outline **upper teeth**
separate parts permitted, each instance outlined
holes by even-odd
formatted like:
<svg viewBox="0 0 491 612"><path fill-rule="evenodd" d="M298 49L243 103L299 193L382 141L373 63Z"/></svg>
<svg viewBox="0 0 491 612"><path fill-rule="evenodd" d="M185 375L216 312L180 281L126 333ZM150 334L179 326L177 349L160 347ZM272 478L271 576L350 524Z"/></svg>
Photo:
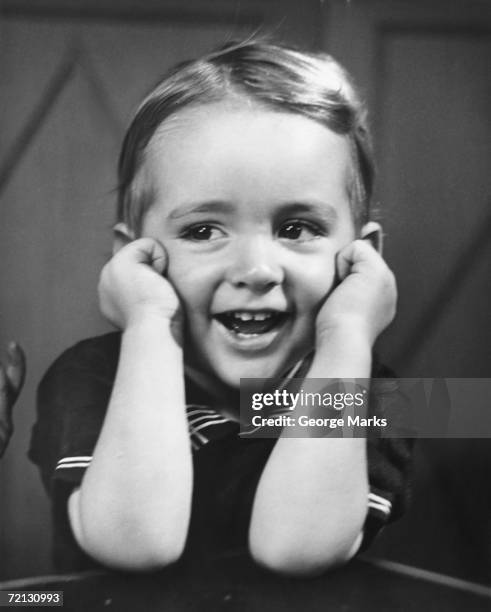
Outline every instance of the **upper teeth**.
<svg viewBox="0 0 491 612"><path fill-rule="evenodd" d="M272 313L268 312L258 312L256 313L248 312L237 311L233 313L234 318L244 321L251 321L249 320L263 321L272 316Z"/></svg>

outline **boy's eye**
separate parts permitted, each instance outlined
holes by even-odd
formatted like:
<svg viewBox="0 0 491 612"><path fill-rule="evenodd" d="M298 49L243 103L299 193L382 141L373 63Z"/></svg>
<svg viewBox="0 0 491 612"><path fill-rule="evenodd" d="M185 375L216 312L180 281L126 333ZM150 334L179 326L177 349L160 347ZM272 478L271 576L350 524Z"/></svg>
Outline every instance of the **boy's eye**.
<svg viewBox="0 0 491 612"><path fill-rule="evenodd" d="M311 240L319 236L322 232L314 225L306 221L300 220L294 220L283 223L279 229L277 237L289 240L302 241Z"/></svg>
<svg viewBox="0 0 491 612"><path fill-rule="evenodd" d="M182 237L190 240L199 241L209 241L214 240L223 236L223 232L217 228L209 224L198 224L188 228L182 233Z"/></svg>

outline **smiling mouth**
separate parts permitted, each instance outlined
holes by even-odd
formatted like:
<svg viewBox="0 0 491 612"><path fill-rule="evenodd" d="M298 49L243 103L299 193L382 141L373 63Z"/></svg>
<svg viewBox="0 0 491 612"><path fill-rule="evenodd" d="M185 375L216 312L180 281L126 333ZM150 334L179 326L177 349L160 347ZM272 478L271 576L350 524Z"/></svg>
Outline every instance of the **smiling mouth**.
<svg viewBox="0 0 491 612"><path fill-rule="evenodd" d="M288 316L286 312L265 310L263 311L228 311L215 315L215 318L225 327L236 334L252 336L268 333L278 328L284 323Z"/></svg>

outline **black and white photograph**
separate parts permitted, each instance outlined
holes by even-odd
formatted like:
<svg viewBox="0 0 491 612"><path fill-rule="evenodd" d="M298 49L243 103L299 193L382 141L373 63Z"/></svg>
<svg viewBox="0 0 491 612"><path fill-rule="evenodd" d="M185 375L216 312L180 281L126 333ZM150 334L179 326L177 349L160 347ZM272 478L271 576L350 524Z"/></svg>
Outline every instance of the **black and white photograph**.
<svg viewBox="0 0 491 612"><path fill-rule="evenodd" d="M491 2L481 0L0 0L0 591L0 607L62 607L66 610L260 612L490 610L491 594Z"/></svg>

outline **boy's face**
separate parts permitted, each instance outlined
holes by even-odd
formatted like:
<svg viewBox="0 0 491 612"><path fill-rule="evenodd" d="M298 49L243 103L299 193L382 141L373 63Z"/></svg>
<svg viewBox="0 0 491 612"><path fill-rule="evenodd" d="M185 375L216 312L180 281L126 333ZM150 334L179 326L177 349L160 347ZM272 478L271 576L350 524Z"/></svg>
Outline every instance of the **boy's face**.
<svg viewBox="0 0 491 612"><path fill-rule="evenodd" d="M169 260L167 276L181 299L186 315L186 360L217 376L227 385L238 386L242 377L273 377L281 373L314 348L316 313L332 288L335 278L335 258L339 250L355 238L348 194L350 155L348 141L306 117L224 102L182 111L166 120L150 144L145 170L156 192L156 200L143 220L142 235L156 238L165 245Z"/></svg>

